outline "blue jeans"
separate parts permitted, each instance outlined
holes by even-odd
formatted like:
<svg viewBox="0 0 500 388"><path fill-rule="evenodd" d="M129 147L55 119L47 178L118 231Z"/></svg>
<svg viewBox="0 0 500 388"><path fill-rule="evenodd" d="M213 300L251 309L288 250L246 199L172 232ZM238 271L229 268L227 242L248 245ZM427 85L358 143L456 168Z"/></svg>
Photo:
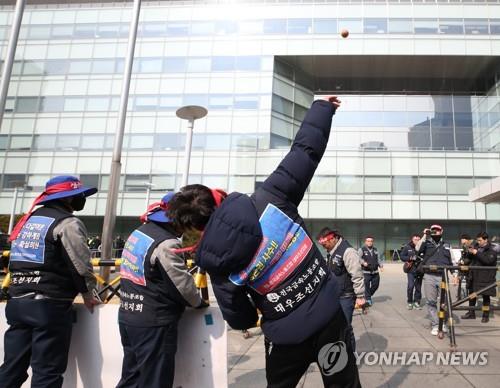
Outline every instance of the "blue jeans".
<svg viewBox="0 0 500 388"><path fill-rule="evenodd" d="M407 285L407 303L420 303L422 296L421 290L422 282L422 277L416 275L415 271L407 273L408 284Z"/></svg>

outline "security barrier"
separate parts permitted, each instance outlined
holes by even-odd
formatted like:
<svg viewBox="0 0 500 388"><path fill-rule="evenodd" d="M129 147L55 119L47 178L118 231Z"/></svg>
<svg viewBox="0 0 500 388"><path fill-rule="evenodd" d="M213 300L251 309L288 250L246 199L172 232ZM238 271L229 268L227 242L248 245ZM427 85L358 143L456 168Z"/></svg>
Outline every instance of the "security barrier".
<svg viewBox="0 0 500 388"><path fill-rule="evenodd" d="M121 277L118 275L110 281L107 281L97 273L93 272L95 278L100 287L98 294L102 301L106 304L119 292L120 286L120 281ZM204 301L209 304L208 283L207 275L205 271L198 267L192 259L189 259L185 261L189 272L193 275L196 286L200 291L201 296ZM0 301L8 299L8 289L10 282L10 275L8 272L8 259L11 251L2 251L1 256L4 262L4 266L5 278L3 279L0 291ZM104 267L102 266L119 268L122 262L122 259L117 259L105 260L98 258L91 258L90 261L93 267Z"/></svg>
<svg viewBox="0 0 500 388"><path fill-rule="evenodd" d="M467 306L457 307L462 304L476 298L485 292L500 285L500 281L497 281L477 291L470 294L466 297L453 302L451 296L449 277L448 271L458 270L463 272L467 272L471 270L495 270L499 272L500 268L495 266L455 266L425 265L422 267L430 273L435 272L442 272L441 276L439 305L438 316L439 320L438 331L438 339L444 339L443 325L448 315L448 325L450 337L450 350L455 352L457 348L455 332L455 323L453 317L453 310L473 310L477 307L471 306L465 307ZM499 307L489 306L488 310L482 311L499 310Z"/></svg>
<svg viewBox="0 0 500 388"><path fill-rule="evenodd" d="M82 303L75 303L76 320L73 327L71 344L68 360L68 366L64 376L63 388L102 388L115 387L120 379L123 354L117 319L119 306L115 304L111 304L96 306L93 315L89 313ZM227 388L227 329L220 311L217 307L209 307L205 309L187 309L178 324L178 349L176 355L176 366L174 387L193 388L207 387L218 388ZM3 360L3 337L8 325L5 319L0 319L0 360ZM2 303L0 307L0 316L5 318L5 309L6 305ZM30 379L22 385L22 388L30 388Z"/></svg>

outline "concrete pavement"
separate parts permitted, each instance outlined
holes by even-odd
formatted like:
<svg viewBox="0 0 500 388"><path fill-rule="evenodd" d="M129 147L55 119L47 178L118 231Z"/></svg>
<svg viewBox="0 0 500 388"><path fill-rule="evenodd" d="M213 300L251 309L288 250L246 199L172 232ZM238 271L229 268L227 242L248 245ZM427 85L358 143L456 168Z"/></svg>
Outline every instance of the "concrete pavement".
<svg viewBox="0 0 500 388"><path fill-rule="evenodd" d="M439 365L434 361L419 366L414 362L409 365L381 365L374 363L367 355L366 363L362 362L359 368L361 380L363 387L427 387L452 388L473 387L488 388L500 385L500 320L498 311L496 317L490 317L490 323L482 324L479 319L464 321L458 318L465 312L457 312L455 316L456 320L456 338L459 352L487 352L487 364L482 366ZM421 310L406 310L406 275L402 270L402 264L386 264L385 270L381 275L381 285L374 298L374 305L366 316L356 311L353 321L358 354L369 353L373 356L382 352L409 352L416 351L420 353L429 352L435 360L439 352L443 352L444 357L449 350L449 338L440 339L431 335L425 307ZM228 334L228 368L229 386L233 388L266 387L263 338L260 329L252 329L252 338L244 339L240 331L230 330ZM297 386L303 388L316 388L322 386L321 377L317 364L313 364Z"/></svg>

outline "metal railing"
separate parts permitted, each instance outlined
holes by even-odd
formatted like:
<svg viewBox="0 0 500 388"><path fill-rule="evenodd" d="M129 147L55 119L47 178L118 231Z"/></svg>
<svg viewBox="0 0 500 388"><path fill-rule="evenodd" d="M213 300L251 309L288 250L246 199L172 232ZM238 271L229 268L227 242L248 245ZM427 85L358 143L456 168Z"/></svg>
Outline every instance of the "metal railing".
<svg viewBox="0 0 500 388"><path fill-rule="evenodd" d="M487 291L500 285L500 281L497 281L472 293L465 297L456 301L452 302L449 278L449 271L453 271L458 270L462 272L467 272L473 270L491 270L500 271L500 267L494 266L469 266L461 265L457 266L441 265L424 265L423 267L426 273L441 273L442 278L440 285L440 292L438 316L439 320L438 329L438 338L443 340L444 336L443 326L448 315L448 322L450 342L450 350L453 352L457 350L455 330L455 324L453 314L453 310L476 310L475 306L467 306L457 307L468 301L476 298ZM492 310L500 310L499 306L482 306L483 313Z"/></svg>
<svg viewBox="0 0 500 388"><path fill-rule="evenodd" d="M119 274L111 280L107 281L101 276L94 271L93 275L100 287L98 294L104 304L109 303L118 293L121 286L120 282L122 277ZM190 274L194 276L194 281L196 286L199 290L202 298L206 303L209 303L208 284L207 273L197 266L193 260L187 258L186 265ZM1 283L0 294L0 302L9 299L8 291L11 279L8 269L8 259L10 255L10 251L2 251L0 256L3 261L3 269L5 276ZM97 268L106 267L115 267L115 272L119 272L119 268L122 263L122 259L116 259L106 260L94 257L89 260L93 267Z"/></svg>

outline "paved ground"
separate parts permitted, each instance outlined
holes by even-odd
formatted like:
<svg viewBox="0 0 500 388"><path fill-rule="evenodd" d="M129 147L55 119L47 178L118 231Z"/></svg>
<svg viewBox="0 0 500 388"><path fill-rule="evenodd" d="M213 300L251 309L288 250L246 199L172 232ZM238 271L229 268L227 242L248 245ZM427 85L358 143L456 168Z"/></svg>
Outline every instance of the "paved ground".
<svg viewBox="0 0 500 388"><path fill-rule="evenodd" d="M488 352L488 364L483 366L446 366L438 365L434 362L423 365L400 366L360 365L360 374L363 387L437 387L442 388L483 387L488 388L500 386L500 312L486 324L480 323L480 319L473 321L462 321L458 318L464 312L456 312L458 351ZM385 270L382 274L381 285L374 299L374 305L366 316L356 312L353 320L358 352L406 351L431 352L437 358L437 352L448 352L450 340L446 337L442 340L430 335L425 309L408 311L406 307L406 276L402 271L402 264L387 264ZM228 366L229 386L235 388L266 387L263 337L259 329L252 329L252 338L244 340L240 332L230 330L228 334ZM317 388L322 386L320 373L316 364L312 364L297 387Z"/></svg>

